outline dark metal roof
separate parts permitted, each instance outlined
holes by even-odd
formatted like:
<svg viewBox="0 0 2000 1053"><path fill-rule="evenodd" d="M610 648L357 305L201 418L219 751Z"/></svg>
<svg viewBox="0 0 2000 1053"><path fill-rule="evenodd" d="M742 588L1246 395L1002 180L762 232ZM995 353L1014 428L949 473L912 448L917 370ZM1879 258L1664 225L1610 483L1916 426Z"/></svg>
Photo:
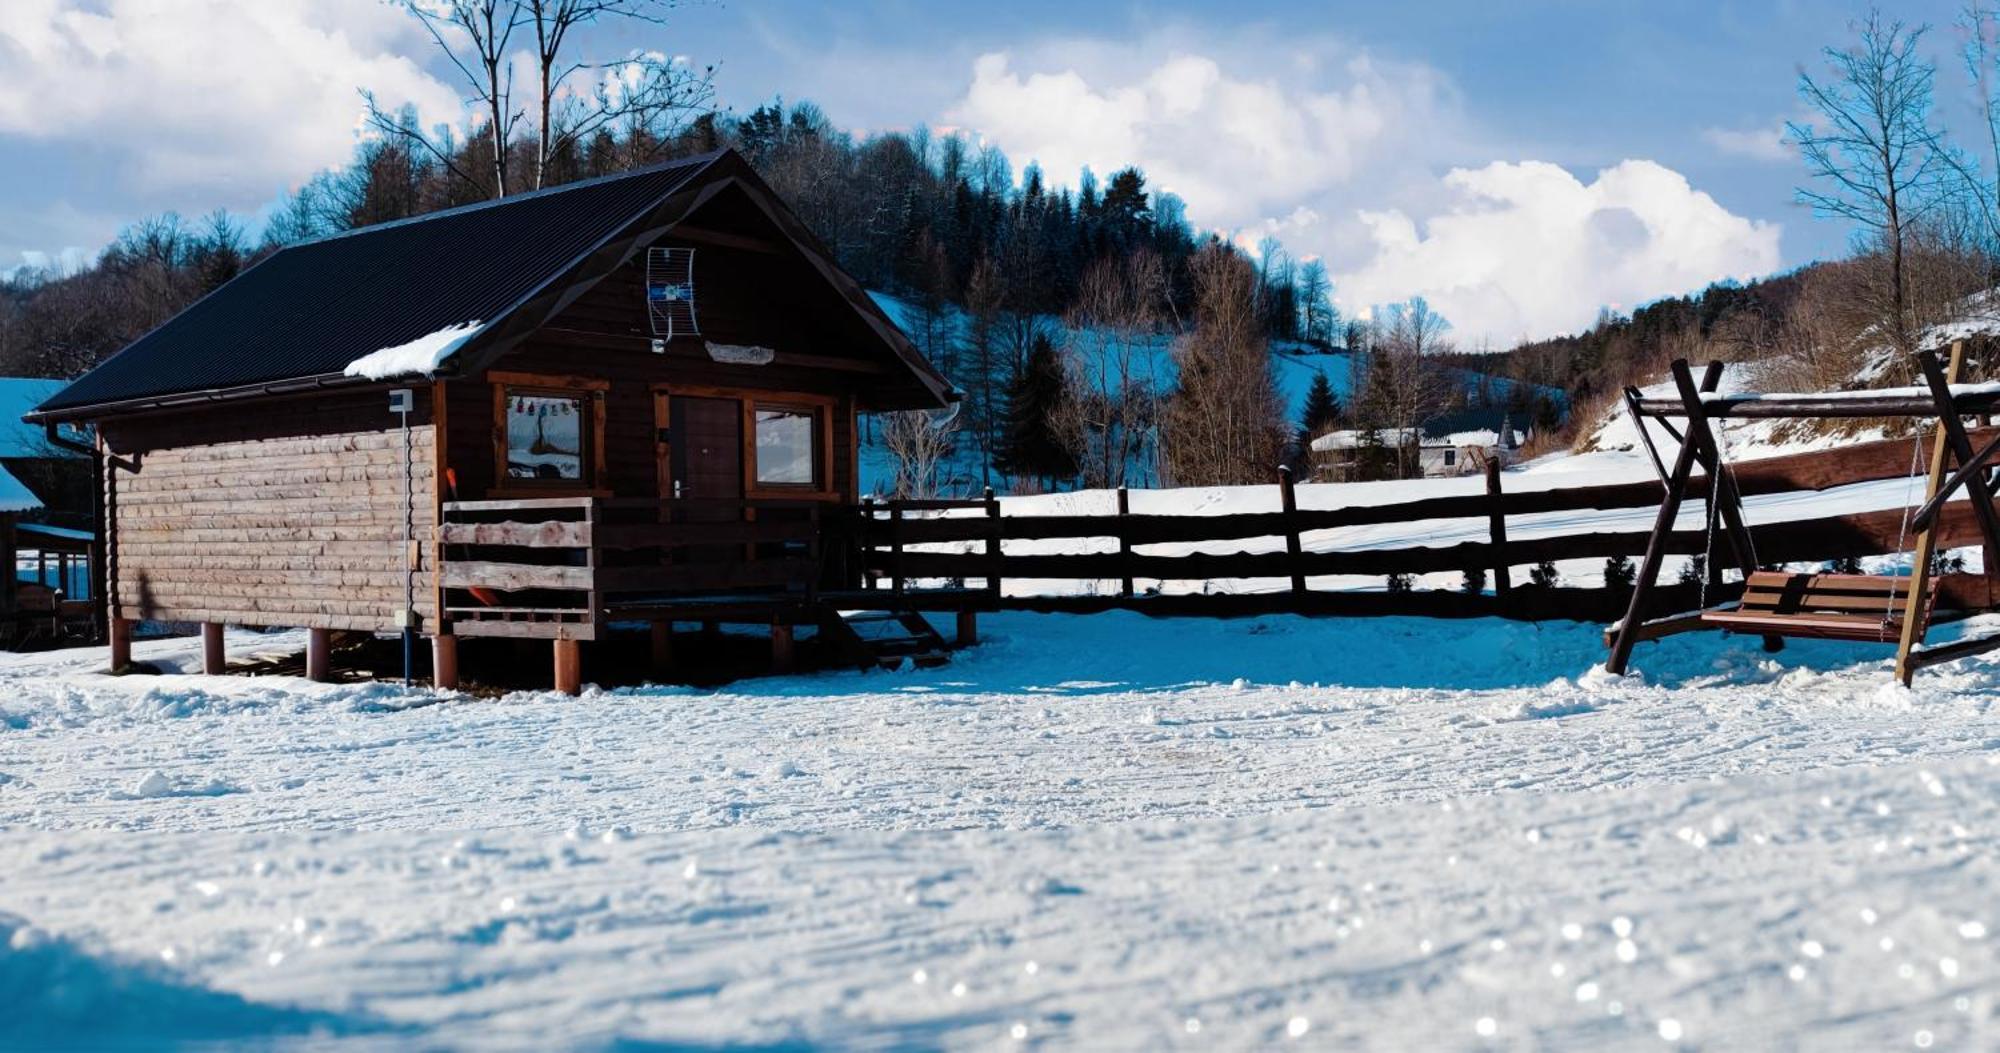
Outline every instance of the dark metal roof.
<svg viewBox="0 0 2000 1053"><path fill-rule="evenodd" d="M286 248L250 269L105 361L36 408L36 415L174 396L336 377L355 359L465 322L495 322L680 190L691 185L727 153L722 151L617 175L370 227Z"/></svg>

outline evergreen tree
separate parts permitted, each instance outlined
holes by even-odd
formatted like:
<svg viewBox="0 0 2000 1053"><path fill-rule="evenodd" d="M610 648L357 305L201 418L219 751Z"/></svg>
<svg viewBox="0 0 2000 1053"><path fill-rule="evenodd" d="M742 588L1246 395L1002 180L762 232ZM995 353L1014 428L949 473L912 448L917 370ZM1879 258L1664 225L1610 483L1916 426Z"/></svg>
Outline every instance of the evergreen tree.
<svg viewBox="0 0 2000 1053"><path fill-rule="evenodd" d="M1028 356L1008 386L1005 426L996 458L996 468L1019 479L1034 479L1051 486L1057 481L1073 477L1079 471L1074 454L1054 428L1058 410L1067 396L1067 380L1061 358L1045 335L1037 333Z"/></svg>
<svg viewBox="0 0 2000 1053"><path fill-rule="evenodd" d="M1322 371L1316 373L1307 394L1301 421L1301 431L1305 439L1309 440L1331 430L1340 419L1341 409L1327 375Z"/></svg>

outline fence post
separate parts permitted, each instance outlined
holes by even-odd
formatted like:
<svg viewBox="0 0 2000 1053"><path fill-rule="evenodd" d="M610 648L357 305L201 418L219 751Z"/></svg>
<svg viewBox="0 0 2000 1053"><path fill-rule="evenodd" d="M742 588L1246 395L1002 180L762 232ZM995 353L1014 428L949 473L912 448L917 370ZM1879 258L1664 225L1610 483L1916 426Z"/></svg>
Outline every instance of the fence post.
<svg viewBox="0 0 2000 1053"><path fill-rule="evenodd" d="M903 570L903 543L901 526L904 510L901 502L894 501L890 502L890 530L892 581L892 591L900 601L905 591L905 584Z"/></svg>
<svg viewBox="0 0 2000 1053"><path fill-rule="evenodd" d="M860 524L852 547L856 560L862 589L873 591L877 587L873 571L872 557L874 549L872 534L874 519L874 497L863 496L860 506Z"/></svg>
<svg viewBox="0 0 2000 1053"><path fill-rule="evenodd" d="M1128 600L1135 596L1134 580L1130 570L1130 543L1125 527L1125 518L1129 513L1129 495L1127 487L1121 484L1117 489L1116 496L1117 505L1115 526L1121 567L1124 572L1121 577L1120 588L1121 597Z"/></svg>
<svg viewBox="0 0 2000 1053"><path fill-rule="evenodd" d="M1302 538L1298 523L1295 486L1292 469L1289 465L1281 465L1278 470L1282 513L1283 517L1288 565L1290 569L1290 588L1295 599L1301 599L1306 591L1305 579L1302 567Z"/></svg>
<svg viewBox="0 0 2000 1053"><path fill-rule="evenodd" d="M1489 499L1489 531L1496 598L1504 604L1509 597L1511 588L1510 567L1506 553L1507 538L1501 478L1501 465L1497 455L1488 459L1485 466L1486 493Z"/></svg>
<svg viewBox="0 0 2000 1053"><path fill-rule="evenodd" d="M1002 567L1001 510L994 489L988 485L983 492L984 509L988 527L985 548L987 566L986 587L996 604L1002 592Z"/></svg>

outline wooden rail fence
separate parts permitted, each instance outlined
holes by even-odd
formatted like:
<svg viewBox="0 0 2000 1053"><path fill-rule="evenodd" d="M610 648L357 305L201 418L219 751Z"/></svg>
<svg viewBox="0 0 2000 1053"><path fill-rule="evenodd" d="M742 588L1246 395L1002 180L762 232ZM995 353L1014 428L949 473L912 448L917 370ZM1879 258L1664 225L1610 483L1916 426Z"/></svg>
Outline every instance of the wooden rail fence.
<svg viewBox="0 0 2000 1053"><path fill-rule="evenodd" d="M1552 513L1656 508L1664 493L1658 481L1507 492L1497 468L1488 472L1484 493L1327 509L1301 509L1289 474L1279 473L1279 511L1206 516L1131 513L1126 493L1118 492L1115 514L1002 515L993 499L877 502L862 506L853 527L860 566L870 582L904 593L912 580L982 581L998 607L1082 611L1126 607L1164 614L1238 614L1271 611L1611 620L1622 616L1629 592L1618 588L1532 587L1512 580L1514 568L1566 560L1636 557L1645 552L1650 532L1644 528L1549 537L1510 537L1508 519ZM1897 439L1744 462L1731 468L1732 480L1745 496L1801 492L1908 476L1911 440ZM1905 510L1894 508L1847 515L1754 524L1755 561L1766 565L1896 553L1906 539ZM1485 520L1487 539L1440 546L1408 544L1354 549L1316 549L1307 534L1338 529L1437 520ZM1393 577L1442 572L1491 575L1492 593L1451 590L1369 591L1311 589L1307 579L1326 576ZM1138 578L1164 582L1267 578L1283 587L1251 593L1139 593L1133 586ZM1685 529L1667 537L1667 552L1682 556L1713 551L1712 565L1727 562L1732 542L1725 530ZM1733 598L1739 584L1659 588L1658 614ZM1972 507L1963 501L1946 508L1937 527L1942 548L1980 539ZM1984 576L1949 574L1941 584L1944 605L1985 599ZM1009 542L1098 541L1104 552L1047 554L1009 552ZM1134 551L1147 546L1247 544L1256 547L1168 555ZM1002 582L1069 582L1039 595L1004 589ZM1699 477L1689 490L1705 498L1709 480ZM1976 436L1990 438L2000 429L1982 429Z"/></svg>

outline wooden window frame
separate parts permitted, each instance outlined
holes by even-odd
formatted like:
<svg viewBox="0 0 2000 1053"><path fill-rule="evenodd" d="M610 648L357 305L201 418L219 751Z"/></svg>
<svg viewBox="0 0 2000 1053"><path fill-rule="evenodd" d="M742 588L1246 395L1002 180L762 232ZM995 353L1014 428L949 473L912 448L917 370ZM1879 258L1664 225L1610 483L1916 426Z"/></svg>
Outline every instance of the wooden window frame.
<svg viewBox="0 0 2000 1053"><path fill-rule="evenodd" d="M784 396L746 400L746 492L766 494L818 495L831 492L831 433L830 424L831 402L807 401ZM813 479L805 483L766 482L760 479L757 466L758 447L756 431L757 415L761 410L805 415L811 423L812 441Z"/></svg>
<svg viewBox="0 0 2000 1053"><path fill-rule="evenodd" d="M557 496L610 496L606 487L605 402L610 385L607 380L583 376L492 371L487 375L493 391L494 414L492 440L495 462L495 484L489 495L498 498L515 498ZM540 480L512 478L508 473L508 443L509 399L516 395L578 399L591 415L587 427L578 429L588 446L581 454L583 479L575 480Z"/></svg>

